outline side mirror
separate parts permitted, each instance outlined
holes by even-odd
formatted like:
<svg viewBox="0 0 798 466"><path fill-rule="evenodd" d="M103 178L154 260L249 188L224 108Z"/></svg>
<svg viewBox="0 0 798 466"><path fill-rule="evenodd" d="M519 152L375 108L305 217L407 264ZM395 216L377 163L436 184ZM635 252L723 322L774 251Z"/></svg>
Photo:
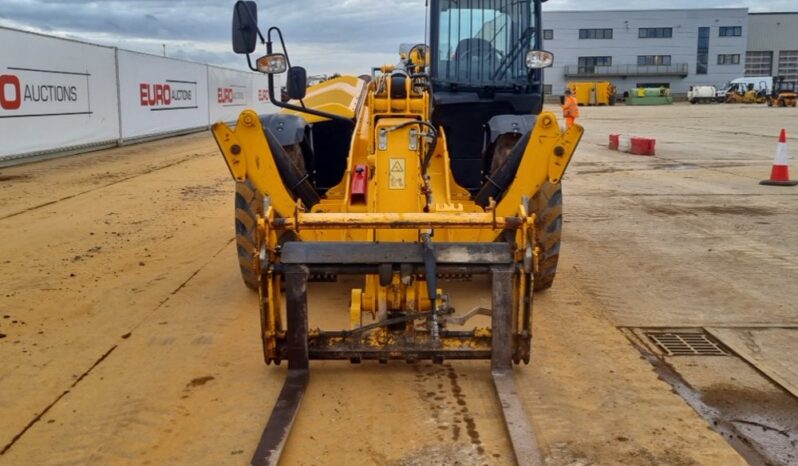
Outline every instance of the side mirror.
<svg viewBox="0 0 798 466"><path fill-rule="evenodd" d="M307 79L306 70L302 67L295 66L288 69L286 80L286 92L291 99L300 100L304 98L306 94L307 84Z"/></svg>
<svg viewBox="0 0 798 466"><path fill-rule="evenodd" d="M258 30L257 25L257 5L255 1L250 1L238 0L234 6L232 26L232 43L234 52L240 54L247 54L251 53L255 50Z"/></svg>

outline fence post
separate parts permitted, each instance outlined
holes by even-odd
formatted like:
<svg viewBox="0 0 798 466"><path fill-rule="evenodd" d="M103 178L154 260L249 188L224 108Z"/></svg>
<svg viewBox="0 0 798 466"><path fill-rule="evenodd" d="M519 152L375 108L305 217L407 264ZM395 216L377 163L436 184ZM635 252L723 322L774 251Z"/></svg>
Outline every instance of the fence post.
<svg viewBox="0 0 798 466"><path fill-rule="evenodd" d="M121 89L120 82L119 59L118 48L114 46L114 60L115 64L114 68L117 103L116 101L117 107L118 131L119 136L117 140L117 146L121 146L123 142L122 119Z"/></svg>

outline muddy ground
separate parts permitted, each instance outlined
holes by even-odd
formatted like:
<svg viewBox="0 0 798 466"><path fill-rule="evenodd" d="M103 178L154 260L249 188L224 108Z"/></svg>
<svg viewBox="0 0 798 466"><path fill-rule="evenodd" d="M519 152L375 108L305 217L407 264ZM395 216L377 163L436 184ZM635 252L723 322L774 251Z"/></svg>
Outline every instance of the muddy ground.
<svg viewBox="0 0 798 466"><path fill-rule="evenodd" d="M662 360L722 424L731 422L760 460L791 465L796 459L780 449L797 438L795 402L798 360L798 188L763 187L757 182L768 175L780 127L798 138L798 111L739 105L583 108L585 136L564 182L566 227L556 285L535 299L533 364L515 369L526 407L549 465L745 465L742 454L676 390L645 356ZM129 464L248 464L282 383L286 368L263 365L260 350L256 296L241 284L233 241L232 181L209 133L202 133L0 170L0 464L84 465ZM513 464L486 362L453 362L440 365L312 363L311 382L282 463L301 465L352 464ZM629 339L629 329L666 328L709 329L728 356L672 358ZM311 326L333 326L346 320L349 280L311 286ZM657 137L657 157L638 157L605 149L610 132ZM489 301L487 282L447 284L458 308ZM798 159L797 138L792 159Z"/></svg>

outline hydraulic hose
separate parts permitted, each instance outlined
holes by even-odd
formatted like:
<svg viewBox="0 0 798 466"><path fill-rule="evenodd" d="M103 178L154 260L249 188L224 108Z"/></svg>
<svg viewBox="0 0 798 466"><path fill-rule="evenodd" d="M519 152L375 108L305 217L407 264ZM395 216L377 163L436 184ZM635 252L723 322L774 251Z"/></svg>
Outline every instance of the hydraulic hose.
<svg viewBox="0 0 798 466"><path fill-rule="evenodd" d="M425 203L424 212L428 212L432 203L432 194L428 171L429 164L437 146L438 138L438 131L429 121L409 121L390 128L386 131L391 132L408 126L417 125L427 127L429 130L432 138L422 159L422 178L424 182L425 190Z"/></svg>

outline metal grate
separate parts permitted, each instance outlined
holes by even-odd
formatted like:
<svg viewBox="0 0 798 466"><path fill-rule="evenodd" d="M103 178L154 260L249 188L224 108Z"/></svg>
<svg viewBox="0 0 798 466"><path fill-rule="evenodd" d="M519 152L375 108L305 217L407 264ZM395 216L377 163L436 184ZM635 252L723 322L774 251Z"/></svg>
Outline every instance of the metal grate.
<svg viewBox="0 0 798 466"><path fill-rule="evenodd" d="M645 334L651 342L663 351L668 356L724 356L729 354L720 344L704 332L672 331L646 331Z"/></svg>

